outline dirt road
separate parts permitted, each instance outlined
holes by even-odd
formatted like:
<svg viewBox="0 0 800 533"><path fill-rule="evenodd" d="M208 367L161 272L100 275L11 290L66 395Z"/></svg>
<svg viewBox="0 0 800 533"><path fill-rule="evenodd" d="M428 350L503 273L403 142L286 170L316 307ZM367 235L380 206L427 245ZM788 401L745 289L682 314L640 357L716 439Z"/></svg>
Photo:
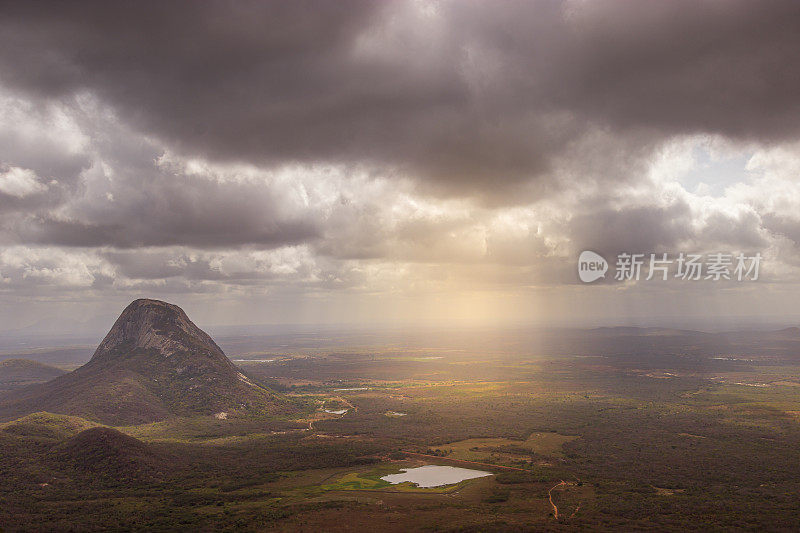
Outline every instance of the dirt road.
<svg viewBox="0 0 800 533"><path fill-rule="evenodd" d="M549 489L548 492L549 502L553 508L554 518L558 520L558 509L553 501L552 496L552 491L557 488L568 484L564 481L562 479L559 483Z"/></svg>

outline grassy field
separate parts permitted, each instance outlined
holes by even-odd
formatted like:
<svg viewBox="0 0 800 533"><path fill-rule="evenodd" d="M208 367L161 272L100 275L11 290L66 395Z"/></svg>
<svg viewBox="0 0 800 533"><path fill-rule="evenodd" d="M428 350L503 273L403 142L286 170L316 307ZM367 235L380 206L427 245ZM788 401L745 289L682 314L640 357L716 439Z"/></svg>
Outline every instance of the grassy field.
<svg viewBox="0 0 800 533"><path fill-rule="evenodd" d="M457 441L432 448L435 453L454 459L482 462L487 461L502 464L507 461L518 462L527 458L530 463L535 455L547 457L552 456L559 457L563 456L562 445L577 438L577 436L566 436L551 432L534 432L526 440L517 440L502 438L480 438Z"/></svg>

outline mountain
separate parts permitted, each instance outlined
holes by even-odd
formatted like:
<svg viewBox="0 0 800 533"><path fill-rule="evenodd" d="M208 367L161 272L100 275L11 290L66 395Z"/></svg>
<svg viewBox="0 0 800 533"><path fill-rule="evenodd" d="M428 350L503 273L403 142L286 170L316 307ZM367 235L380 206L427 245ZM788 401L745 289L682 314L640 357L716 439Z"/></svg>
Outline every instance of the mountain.
<svg viewBox="0 0 800 533"><path fill-rule="evenodd" d="M140 424L178 416L206 415L225 412L230 416L283 414L297 410L295 404L244 375L225 355L213 340L193 323L179 307L159 300L140 299L133 302L125 309L97 348L89 363L46 384L36 385L5 394L0 400L0 420L8 420L39 411L72 415L112 425Z"/></svg>
<svg viewBox="0 0 800 533"><path fill-rule="evenodd" d="M58 368L34 361L25 359L7 359L0 362L0 391L13 389L37 383L42 383L60 376L67 372Z"/></svg>
<svg viewBox="0 0 800 533"><path fill-rule="evenodd" d="M81 432L53 448L48 455L49 462L55 469L72 476L88 476L94 481L110 481L116 483L124 483L137 480L150 481L157 479L175 467L175 460L156 450L152 446L112 428L104 427L95 427Z"/></svg>

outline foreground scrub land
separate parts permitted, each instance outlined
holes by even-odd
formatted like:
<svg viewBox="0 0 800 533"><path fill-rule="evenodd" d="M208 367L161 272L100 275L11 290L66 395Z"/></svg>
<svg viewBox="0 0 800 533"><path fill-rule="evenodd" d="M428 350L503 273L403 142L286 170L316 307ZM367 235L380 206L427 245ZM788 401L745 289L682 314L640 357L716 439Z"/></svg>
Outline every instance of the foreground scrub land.
<svg viewBox="0 0 800 533"><path fill-rule="evenodd" d="M74 416L38 413L0 424L0 523L4 530L98 530L102 529L335 531L368 528L390 531L576 530L800 529L797 507L800 485L800 364L784 353L764 355L747 344L726 353L700 350L676 355L646 347L679 343L680 332L657 341L619 338L593 352L579 346L571 354L519 355L523 351L453 350L434 342L431 347L323 346L239 351L241 368L306 409L272 416L191 416L138 425L112 426ZM446 465L494 474L432 489L386 482L382 477L425 465ZM229 344L259 345L257 339L228 339Z"/></svg>

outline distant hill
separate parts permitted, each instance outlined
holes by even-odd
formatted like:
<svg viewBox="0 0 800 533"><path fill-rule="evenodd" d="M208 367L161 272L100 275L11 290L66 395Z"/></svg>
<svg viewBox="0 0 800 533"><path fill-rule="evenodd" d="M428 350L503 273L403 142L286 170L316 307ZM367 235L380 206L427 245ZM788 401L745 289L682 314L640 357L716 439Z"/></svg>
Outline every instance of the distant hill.
<svg viewBox="0 0 800 533"><path fill-rule="evenodd" d="M653 327L643 327L617 326L615 327L601 327L592 329L586 331L590 334L613 337L634 336L681 336L694 337L707 335L706 333L698 331L681 329Z"/></svg>
<svg viewBox="0 0 800 533"><path fill-rule="evenodd" d="M13 421L0 424L0 431L16 436L46 440L60 441L74 436L82 431L97 426L97 424L78 417L41 412L28 415Z"/></svg>
<svg viewBox="0 0 800 533"><path fill-rule="evenodd" d="M795 338L800 337L800 328L796 327L789 327L778 331L774 332L776 336L782 336L791 338Z"/></svg>
<svg viewBox="0 0 800 533"><path fill-rule="evenodd" d="M9 390L33 384L46 382L67 373L67 372L58 368L34 361L25 359L7 359L0 362L0 391L5 390Z"/></svg>
<svg viewBox="0 0 800 533"><path fill-rule="evenodd" d="M68 345L71 340L66 340L67 345L50 347L38 347L34 349L20 350L15 353L12 351L8 354L9 359L23 359L37 362L54 367L66 366L70 368L74 368L88 362L97 346L97 340L92 346ZM19 349L16 346L11 349ZM0 345L2 345L2 340L0 340Z"/></svg>
<svg viewBox="0 0 800 533"><path fill-rule="evenodd" d="M182 309L162 301L141 299L130 304L122 313L98 347L90 361L75 371L57 378L48 383L17 390L0 398L0 420L9 420L38 411L74 415L111 425L124 425L151 422L171 417L227 412L228 416L278 414L294 412L298 409L294 403L246 376L229 360L211 338L190 321Z"/></svg>
<svg viewBox="0 0 800 533"><path fill-rule="evenodd" d="M83 431L53 448L48 455L48 461L55 469L72 476L76 475L89 477L94 481L110 481L116 483L125 483L131 481L149 481L162 477L174 465L175 460L156 450L152 446L112 428L104 427L96 427Z"/></svg>
<svg viewBox="0 0 800 533"><path fill-rule="evenodd" d="M49 317L38 320L36 323L20 328L0 331L0 335L15 337L38 336L58 336L62 335L79 336L100 337L104 331L108 328L109 321L107 316L96 316L83 320L61 316L56 317Z"/></svg>

